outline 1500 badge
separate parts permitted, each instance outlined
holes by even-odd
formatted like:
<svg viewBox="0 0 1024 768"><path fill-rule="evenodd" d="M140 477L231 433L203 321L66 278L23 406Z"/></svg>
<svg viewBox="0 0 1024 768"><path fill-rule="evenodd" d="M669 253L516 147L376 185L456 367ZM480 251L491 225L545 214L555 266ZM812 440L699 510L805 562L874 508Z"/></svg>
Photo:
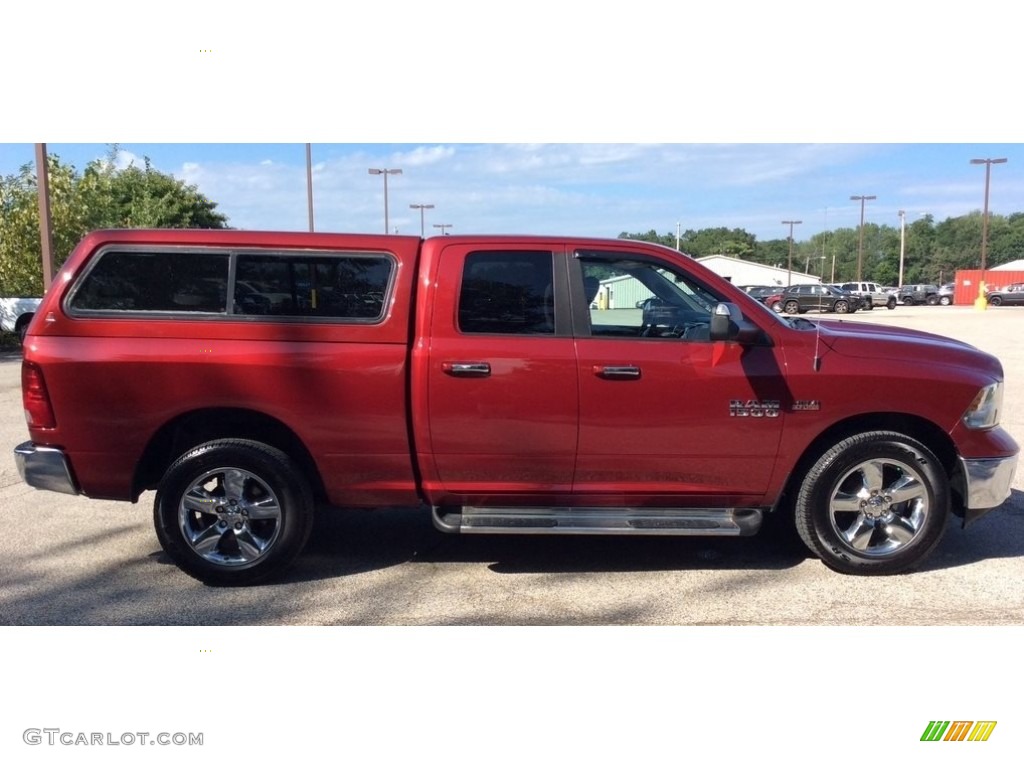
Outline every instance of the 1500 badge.
<svg viewBox="0 0 1024 768"><path fill-rule="evenodd" d="M778 417L780 413L780 402L777 400L730 400L729 413L730 417L752 417L759 418L763 417L772 418Z"/></svg>

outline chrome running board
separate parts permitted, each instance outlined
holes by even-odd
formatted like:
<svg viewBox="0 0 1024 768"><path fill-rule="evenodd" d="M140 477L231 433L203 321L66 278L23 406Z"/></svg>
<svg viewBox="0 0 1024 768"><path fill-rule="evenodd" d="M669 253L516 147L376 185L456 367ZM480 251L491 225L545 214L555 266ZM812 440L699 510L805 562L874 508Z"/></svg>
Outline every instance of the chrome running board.
<svg viewBox="0 0 1024 768"><path fill-rule="evenodd" d="M432 515L435 528L447 533L584 534L695 536L752 536L760 528L763 516L761 509L670 509L638 508L584 508L469 507L433 507Z"/></svg>

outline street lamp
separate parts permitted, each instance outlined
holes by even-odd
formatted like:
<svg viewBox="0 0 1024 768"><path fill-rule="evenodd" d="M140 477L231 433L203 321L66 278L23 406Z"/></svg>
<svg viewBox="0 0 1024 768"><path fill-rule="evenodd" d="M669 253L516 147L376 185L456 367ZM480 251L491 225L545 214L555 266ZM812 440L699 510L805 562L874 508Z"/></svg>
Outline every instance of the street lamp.
<svg viewBox="0 0 1024 768"><path fill-rule="evenodd" d="M857 282L862 280L863 244L864 226L864 214L865 202L869 200L874 200L878 197L873 196L851 196L851 201L860 201L861 205L860 225L859 236L857 271Z"/></svg>
<svg viewBox="0 0 1024 768"><path fill-rule="evenodd" d="M441 230L442 235L448 234L446 230L454 226L450 224L434 224L433 227Z"/></svg>
<svg viewBox="0 0 1024 768"><path fill-rule="evenodd" d="M308 218L308 224L310 233L314 231L314 216L313 197L312 174L311 149L311 144L306 143L306 160L307 182Z"/></svg>
<svg viewBox="0 0 1024 768"><path fill-rule="evenodd" d="M788 270L788 279L787 286L791 285L792 271L793 238L793 229L794 225L802 224L802 221L796 220L789 221L782 221L781 223L789 226L789 247Z"/></svg>
<svg viewBox="0 0 1024 768"><path fill-rule="evenodd" d="M977 308L982 309L986 308L985 285L986 257L987 253L988 211L991 165L996 164L1002 164L1007 162L1007 158L1000 158L996 159L971 159L970 164L982 164L986 165L983 219L981 254L981 277L979 281L979 294L976 304Z"/></svg>
<svg viewBox="0 0 1024 768"><path fill-rule="evenodd" d="M906 227L905 223L906 213L904 210L899 210L898 214L900 218L901 226L900 233L900 249L899 270L898 287L903 288L905 250L905 233Z"/></svg>
<svg viewBox="0 0 1024 768"><path fill-rule="evenodd" d="M432 209L435 207L434 204L410 204L410 209L419 209L421 216L421 238L424 237L424 213L425 209Z"/></svg>
<svg viewBox="0 0 1024 768"><path fill-rule="evenodd" d="M402 169L389 169L385 168L381 169L371 168L367 171L372 175L382 175L384 180L384 230L385 234L389 234L388 201L388 190L387 179L388 175L393 175L402 174Z"/></svg>

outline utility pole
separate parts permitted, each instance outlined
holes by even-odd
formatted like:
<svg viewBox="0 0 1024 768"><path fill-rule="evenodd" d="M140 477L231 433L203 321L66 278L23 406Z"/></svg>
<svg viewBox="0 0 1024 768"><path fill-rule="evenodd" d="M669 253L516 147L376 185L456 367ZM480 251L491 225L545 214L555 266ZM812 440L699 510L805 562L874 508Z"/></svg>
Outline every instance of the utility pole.
<svg viewBox="0 0 1024 768"><path fill-rule="evenodd" d="M975 304L976 308L984 310L987 306L987 301L985 283L985 278L989 212L988 214L991 165L1007 163L1007 158L999 158L997 159L971 159L970 164L984 164L986 168L984 195L983 221L981 251L981 277L979 281L979 294Z"/></svg>
<svg viewBox="0 0 1024 768"><path fill-rule="evenodd" d="M798 220L781 221L781 223L785 225L789 225L789 246L788 269L788 279L787 286L791 286L792 270L793 240L793 229L794 225L802 224L802 221Z"/></svg>
<svg viewBox="0 0 1024 768"><path fill-rule="evenodd" d="M313 197L312 174L311 151L311 144L307 143L306 148L307 189L308 209L308 224L310 233L314 231L314 216Z"/></svg>
<svg viewBox="0 0 1024 768"><path fill-rule="evenodd" d="M905 249L905 210L899 210L898 213L901 223L900 249L899 272L898 287L903 288Z"/></svg>
<svg viewBox="0 0 1024 768"><path fill-rule="evenodd" d="M873 196L851 196L851 201L860 201L861 207L858 253L857 272L857 282L861 281L863 277L862 273L863 255L864 219L865 202L869 200L874 200L878 197Z"/></svg>
<svg viewBox="0 0 1024 768"><path fill-rule="evenodd" d="M39 219L44 292L49 290L54 273L52 220L51 216L48 165L48 161L45 143L36 144L37 183L39 206Z"/></svg>

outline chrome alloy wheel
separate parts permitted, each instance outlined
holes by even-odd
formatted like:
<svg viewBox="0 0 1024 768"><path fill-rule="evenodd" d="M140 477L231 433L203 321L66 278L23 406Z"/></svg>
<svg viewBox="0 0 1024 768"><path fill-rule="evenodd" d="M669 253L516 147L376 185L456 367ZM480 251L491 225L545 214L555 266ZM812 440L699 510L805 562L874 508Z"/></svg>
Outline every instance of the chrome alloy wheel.
<svg viewBox="0 0 1024 768"><path fill-rule="evenodd" d="M921 474L908 464L891 458L868 460L852 468L833 489L829 497L829 517L833 530L848 547L866 557L891 555L910 544L921 531L930 514L929 493Z"/></svg>
<svg viewBox="0 0 1024 768"><path fill-rule="evenodd" d="M223 467L204 473L187 485L188 489L181 497L178 507L178 525L184 540L195 553L210 563L221 566L244 566L258 561L273 548L281 529L282 514L279 500L272 488L258 476L246 470L230 467Z"/></svg>

